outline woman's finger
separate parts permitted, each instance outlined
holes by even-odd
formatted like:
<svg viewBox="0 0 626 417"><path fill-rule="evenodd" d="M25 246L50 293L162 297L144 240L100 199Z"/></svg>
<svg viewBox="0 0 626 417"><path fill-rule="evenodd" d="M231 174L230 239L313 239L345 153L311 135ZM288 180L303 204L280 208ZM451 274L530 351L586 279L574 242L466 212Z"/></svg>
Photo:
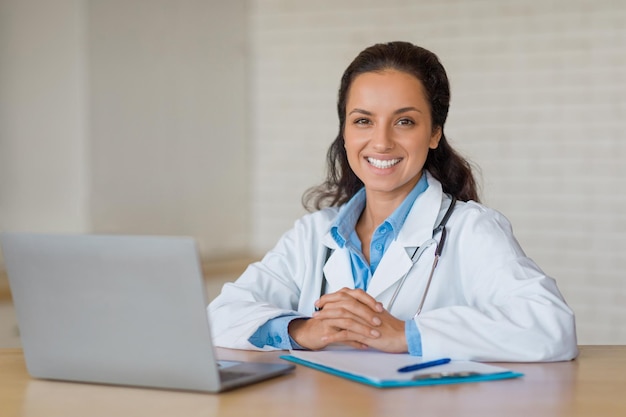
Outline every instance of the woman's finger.
<svg viewBox="0 0 626 417"><path fill-rule="evenodd" d="M379 313L374 312L369 307L364 305L354 298L348 296L338 301L328 302L325 304L324 308L313 313L313 317L322 319L341 318L349 318L369 326L377 326L381 324L381 319L378 317Z"/></svg>
<svg viewBox="0 0 626 417"><path fill-rule="evenodd" d="M350 289L345 287L336 292L323 295L320 299L316 301L315 305L318 309L322 309L327 303L345 300L350 298L358 301L364 305L369 307L374 312L380 313L384 310L381 303L361 289Z"/></svg>

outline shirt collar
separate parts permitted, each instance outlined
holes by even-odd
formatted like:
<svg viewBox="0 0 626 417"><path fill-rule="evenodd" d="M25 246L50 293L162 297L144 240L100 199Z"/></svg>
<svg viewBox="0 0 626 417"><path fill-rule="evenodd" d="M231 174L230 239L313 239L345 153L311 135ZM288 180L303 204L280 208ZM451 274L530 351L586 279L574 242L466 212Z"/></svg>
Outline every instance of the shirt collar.
<svg viewBox="0 0 626 417"><path fill-rule="evenodd" d="M351 234L355 229L356 224L365 206L366 200L365 188L363 187L345 204L340 209L338 215L330 230L331 235L339 247L343 248ZM417 197L428 188L428 183L424 172L419 181L403 201L385 221L390 226L393 231L395 239L403 225Z"/></svg>
<svg viewBox="0 0 626 417"><path fill-rule="evenodd" d="M365 206L366 199L365 188L363 187L345 204L340 209L337 217L330 230L332 236L339 247L343 248L345 245L351 233L355 228L357 222Z"/></svg>

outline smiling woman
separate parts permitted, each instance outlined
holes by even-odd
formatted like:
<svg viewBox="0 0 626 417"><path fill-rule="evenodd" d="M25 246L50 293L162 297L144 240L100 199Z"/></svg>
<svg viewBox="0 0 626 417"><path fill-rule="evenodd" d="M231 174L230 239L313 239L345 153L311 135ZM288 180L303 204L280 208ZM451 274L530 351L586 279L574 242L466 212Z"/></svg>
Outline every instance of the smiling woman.
<svg viewBox="0 0 626 417"><path fill-rule="evenodd" d="M441 126L433 127L429 107L420 81L411 75L395 70L385 70L381 72L370 72L359 75L353 82L347 105L347 119L344 131L345 147L349 164L357 177L365 184L367 194L378 202L375 192L384 194L388 210L398 205L414 187L419 179L429 151L437 148L441 135ZM380 212L383 218L370 221L372 227L381 223L392 212Z"/></svg>
<svg viewBox="0 0 626 417"><path fill-rule="evenodd" d="M328 170L326 182L304 194L304 205L316 210L298 220L295 225L260 262L252 263L236 282L225 284L220 295L209 306L215 340L219 346L244 349L322 349L334 344L427 356L492 361L543 361L570 360L577 355L574 315L561 296L555 282L525 255L512 233L511 225L503 215L480 204L470 164L452 149L445 136L444 127L448 113L450 94L447 74L436 56L428 50L403 41L375 45L362 51L348 67L341 80L338 102L339 131L327 154Z"/></svg>

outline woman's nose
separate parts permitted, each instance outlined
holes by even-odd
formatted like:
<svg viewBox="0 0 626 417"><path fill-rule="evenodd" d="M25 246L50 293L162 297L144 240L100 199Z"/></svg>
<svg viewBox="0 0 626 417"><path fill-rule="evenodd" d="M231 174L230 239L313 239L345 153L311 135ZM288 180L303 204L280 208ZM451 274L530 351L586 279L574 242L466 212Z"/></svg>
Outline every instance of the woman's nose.
<svg viewBox="0 0 626 417"><path fill-rule="evenodd" d="M372 146L376 151L380 152L389 151L394 147L394 143L392 133L389 128L385 127L378 127L375 131L372 137Z"/></svg>

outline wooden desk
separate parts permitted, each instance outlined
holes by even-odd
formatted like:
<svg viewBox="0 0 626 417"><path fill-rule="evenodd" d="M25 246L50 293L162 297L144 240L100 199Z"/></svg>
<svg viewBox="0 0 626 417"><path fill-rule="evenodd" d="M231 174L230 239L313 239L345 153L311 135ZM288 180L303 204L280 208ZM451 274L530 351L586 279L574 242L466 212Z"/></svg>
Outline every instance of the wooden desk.
<svg viewBox="0 0 626 417"><path fill-rule="evenodd" d="M457 385L391 389L377 389L300 366L292 374L218 395L47 381L31 379L26 372L21 350L11 349L0 350L0 415L4 417L23 416L91 416L224 416L277 416L302 417L355 416L496 416L500 417L581 416L626 416L626 346L582 346L579 358L573 362L541 364L504 364L509 368L526 374L520 379ZM224 350L218 350L221 359L267 361L280 361L276 352L264 353Z"/></svg>

